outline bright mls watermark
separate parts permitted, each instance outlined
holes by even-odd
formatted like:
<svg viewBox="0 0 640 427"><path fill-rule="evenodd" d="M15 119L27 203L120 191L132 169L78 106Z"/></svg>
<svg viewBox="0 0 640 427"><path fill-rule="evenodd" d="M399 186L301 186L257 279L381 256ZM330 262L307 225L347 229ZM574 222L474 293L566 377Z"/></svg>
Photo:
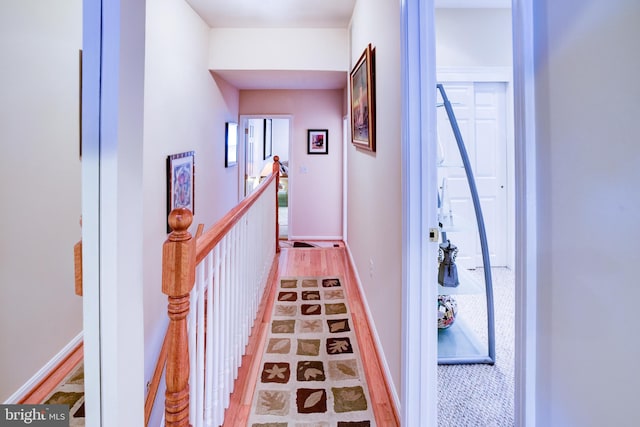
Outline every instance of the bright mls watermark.
<svg viewBox="0 0 640 427"><path fill-rule="evenodd" d="M28 426L47 427L69 427L70 424L69 409L68 405L45 405L47 404L35 405L0 404L0 427Z"/></svg>

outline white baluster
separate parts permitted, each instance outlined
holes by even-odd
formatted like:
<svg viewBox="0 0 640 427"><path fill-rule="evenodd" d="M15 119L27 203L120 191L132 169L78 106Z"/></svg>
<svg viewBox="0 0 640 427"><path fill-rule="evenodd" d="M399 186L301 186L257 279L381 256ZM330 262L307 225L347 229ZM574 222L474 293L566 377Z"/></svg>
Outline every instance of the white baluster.
<svg viewBox="0 0 640 427"><path fill-rule="evenodd" d="M224 240L225 243L224 248L225 257L224 264L225 272L223 284L223 289L225 293L224 301L225 305L225 325L224 356L225 360L224 373L225 384L224 393L224 408L226 409L229 404L229 398L231 391L231 346L233 331L233 313L232 300L231 277L230 270L231 266L230 262L231 260L229 236L226 236Z"/></svg>
<svg viewBox="0 0 640 427"><path fill-rule="evenodd" d="M224 415L222 381L222 354L223 349L221 343L221 326L222 322L221 313L221 265L222 265L220 244L217 244L215 252L214 299L215 314L214 357L214 368L215 376L214 380L215 384L214 388L215 418L216 426L223 424Z"/></svg>
<svg viewBox="0 0 640 427"><path fill-rule="evenodd" d="M213 266L214 252L210 252L206 257L203 264L206 262L207 273L207 278L206 287L207 291L206 318L206 344L205 375L204 418L205 422L204 425L209 426L213 425L213 408L215 407L213 386L214 370L213 362L215 350L213 341L214 333L213 322L214 304L213 302L214 288L213 284L214 270Z"/></svg>
<svg viewBox="0 0 640 427"><path fill-rule="evenodd" d="M195 386L197 373L195 369L191 368L195 366L196 354L196 339L197 321L198 315L197 310L198 288L197 284L195 284L190 294L190 305L191 309L188 316L188 339L189 361L190 370L189 373L189 390L190 412L189 416L191 425L195 424L196 411L195 410L197 403L198 397Z"/></svg>
<svg viewBox="0 0 640 427"><path fill-rule="evenodd" d="M197 267L196 282L196 286L198 290L198 296L196 310L197 314L196 357L196 362L191 371L196 371L196 393L197 399L194 408L196 415L196 419L193 426L197 427L201 427L202 423L204 390L204 353L205 349L204 342L204 332L205 324L204 320L205 310L205 264L201 262Z"/></svg>

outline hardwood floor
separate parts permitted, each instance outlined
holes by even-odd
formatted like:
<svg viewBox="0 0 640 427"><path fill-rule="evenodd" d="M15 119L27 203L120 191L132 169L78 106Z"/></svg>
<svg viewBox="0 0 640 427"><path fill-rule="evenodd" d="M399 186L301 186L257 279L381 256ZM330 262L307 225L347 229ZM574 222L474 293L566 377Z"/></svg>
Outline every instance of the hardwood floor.
<svg viewBox="0 0 640 427"><path fill-rule="evenodd" d="M380 357L374 342L360 291L344 245L338 242L336 247L306 248L283 248L274 263L265 295L261 304L247 351L242 364L229 407L225 413L225 427L245 426L249 416L253 393L258 376L267 327L269 323L279 277L290 276L338 276L343 278L349 306L351 310L355 330L361 352L366 377L377 425L381 427L389 427L400 426L399 416L387 383Z"/></svg>

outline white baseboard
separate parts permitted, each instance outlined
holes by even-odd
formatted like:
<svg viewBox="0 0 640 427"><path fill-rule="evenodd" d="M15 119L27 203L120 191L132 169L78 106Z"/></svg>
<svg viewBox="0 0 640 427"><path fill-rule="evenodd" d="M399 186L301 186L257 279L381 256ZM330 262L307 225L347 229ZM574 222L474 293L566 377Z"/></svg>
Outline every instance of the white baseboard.
<svg viewBox="0 0 640 427"><path fill-rule="evenodd" d="M400 400L396 388L393 383L391 374L377 330L376 330L372 315L365 297L365 294L359 274L355 267L355 263L349 246L345 241L345 245L351 266L355 275L358 288L362 297L362 301L370 328L371 328L371 334L380 357L380 361L382 364L386 381L388 385L396 408L399 414L401 409Z"/></svg>
<svg viewBox="0 0 640 427"><path fill-rule="evenodd" d="M71 341L57 354L46 364L31 378L3 403L6 404L16 404L39 383L48 376L53 369L66 358L70 355L75 348L83 341L83 332L81 332Z"/></svg>
<svg viewBox="0 0 640 427"><path fill-rule="evenodd" d="M294 236L290 235L289 237L288 235L288 240L309 241L342 241L344 237L340 236Z"/></svg>

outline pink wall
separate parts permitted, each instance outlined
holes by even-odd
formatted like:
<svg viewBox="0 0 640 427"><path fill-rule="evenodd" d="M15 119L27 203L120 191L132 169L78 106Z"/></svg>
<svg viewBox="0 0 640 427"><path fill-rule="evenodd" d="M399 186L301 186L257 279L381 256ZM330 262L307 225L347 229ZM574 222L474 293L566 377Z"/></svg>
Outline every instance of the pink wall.
<svg viewBox="0 0 640 427"><path fill-rule="evenodd" d="M342 239L342 188L343 134L342 130L344 97L344 89L335 90L240 90L240 115L288 115L292 117L291 145L290 150L289 173L289 239ZM307 155L307 133L308 129L328 129L328 155Z"/></svg>

